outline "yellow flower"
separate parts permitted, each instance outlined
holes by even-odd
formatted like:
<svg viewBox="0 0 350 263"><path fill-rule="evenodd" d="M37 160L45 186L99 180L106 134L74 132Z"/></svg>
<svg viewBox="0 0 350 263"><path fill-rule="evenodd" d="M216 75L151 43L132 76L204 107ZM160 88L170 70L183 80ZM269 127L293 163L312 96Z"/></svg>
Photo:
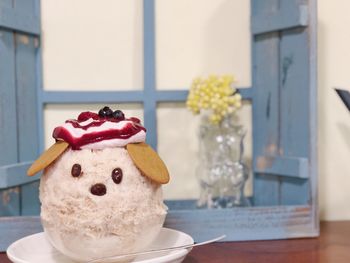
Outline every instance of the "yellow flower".
<svg viewBox="0 0 350 263"><path fill-rule="evenodd" d="M241 107L242 103L242 98L240 94L236 93L236 89L232 86L236 79L231 75L225 75L219 76L213 74L206 78L197 77L193 80L186 103L187 108L195 114L199 114L202 109L206 109L211 111L210 120L212 123L219 124L226 115L234 112Z"/></svg>

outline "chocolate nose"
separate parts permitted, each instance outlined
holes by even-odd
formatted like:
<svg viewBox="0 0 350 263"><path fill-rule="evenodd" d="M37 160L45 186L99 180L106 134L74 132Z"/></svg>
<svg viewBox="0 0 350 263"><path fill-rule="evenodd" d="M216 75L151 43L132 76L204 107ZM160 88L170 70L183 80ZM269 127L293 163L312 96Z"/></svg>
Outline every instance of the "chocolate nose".
<svg viewBox="0 0 350 263"><path fill-rule="evenodd" d="M105 185L101 183L98 183L94 185L90 188L90 191L93 195L102 196L106 194L106 187Z"/></svg>

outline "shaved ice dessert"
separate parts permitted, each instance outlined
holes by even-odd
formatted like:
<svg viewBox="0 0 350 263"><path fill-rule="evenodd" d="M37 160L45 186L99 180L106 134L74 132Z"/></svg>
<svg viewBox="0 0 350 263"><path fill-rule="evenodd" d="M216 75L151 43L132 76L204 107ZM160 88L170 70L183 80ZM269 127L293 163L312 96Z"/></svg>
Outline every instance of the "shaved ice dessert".
<svg viewBox="0 0 350 263"><path fill-rule="evenodd" d="M81 113L76 120L68 120L62 125L55 128L53 134L57 142L37 160L28 171L28 175L33 175L44 168L40 183L41 218L46 236L55 248L70 258L79 262L85 262L89 260L139 251L143 250L155 239L163 225L167 212L167 208L163 202L161 185L169 181L168 171L158 155L145 143L146 131L137 118L126 118L121 111L113 111L105 106L99 113L87 112Z"/></svg>

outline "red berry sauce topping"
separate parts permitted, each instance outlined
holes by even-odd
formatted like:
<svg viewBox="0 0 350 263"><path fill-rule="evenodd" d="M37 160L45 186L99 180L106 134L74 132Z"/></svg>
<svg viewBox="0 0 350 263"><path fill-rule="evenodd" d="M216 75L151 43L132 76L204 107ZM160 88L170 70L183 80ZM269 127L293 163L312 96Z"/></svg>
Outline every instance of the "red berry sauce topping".
<svg viewBox="0 0 350 263"><path fill-rule="evenodd" d="M126 119L123 112L119 110L114 111L106 106L100 110L98 114L89 111L80 113L77 119L68 120L61 126L55 128L53 132L53 137L57 140L62 140L68 142L73 150L78 150L82 148L101 149L107 147L122 147L129 143L145 142L146 129L141 124L138 118L133 117Z"/></svg>

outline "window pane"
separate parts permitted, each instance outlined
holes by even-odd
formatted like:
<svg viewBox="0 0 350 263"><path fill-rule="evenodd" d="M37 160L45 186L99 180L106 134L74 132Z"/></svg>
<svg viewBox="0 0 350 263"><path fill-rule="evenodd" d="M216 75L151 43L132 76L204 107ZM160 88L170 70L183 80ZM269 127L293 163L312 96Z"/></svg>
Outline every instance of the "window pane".
<svg viewBox="0 0 350 263"><path fill-rule="evenodd" d="M197 135L201 117L192 115L185 107L185 103L160 103L157 110L158 124L158 151L160 155L164 160L168 167L171 178L170 183L164 186L164 197L167 199L197 199L199 195L199 187L195 173L198 162L198 137ZM244 156L244 160L251 170L252 148L252 140L251 133L252 129L251 122L251 104L245 102L240 112L240 121L247 131L244 143L245 149ZM252 195L251 176L246 185L245 194Z"/></svg>
<svg viewBox="0 0 350 263"><path fill-rule="evenodd" d="M251 81L250 64L250 1L232 0L193 0L189 1L185 0L158 0L156 3L156 41L157 85L158 89L169 89L188 88L193 78L197 76L204 76L210 74L234 74L238 80L238 86L250 86Z"/></svg>
<svg viewBox="0 0 350 263"><path fill-rule="evenodd" d="M67 105L48 105L45 107L44 116L45 138L45 144L46 148L52 145L54 141L52 137L52 133L54 128L64 123L68 119L77 118L80 112L85 111L89 111L98 112L99 109L105 105L97 105L93 104L85 105L80 104L78 105L73 105L69 104ZM140 119L143 124L143 109L141 104L119 104L117 105L108 105L113 109L119 109L123 111L126 117L136 117Z"/></svg>
<svg viewBox="0 0 350 263"><path fill-rule="evenodd" d="M164 197L167 199L188 199L197 198L199 194L199 189L195 173L197 162L198 141L197 136L197 131L199 124L199 118L194 117L185 107L185 104L181 103L160 103L157 110L158 126L158 152L168 167L171 178L170 183L164 186Z"/></svg>
<svg viewBox="0 0 350 263"><path fill-rule="evenodd" d="M142 52L143 48L142 31L142 1L132 0L128 1L118 0L106 0L102 1L92 0L88 1L80 0L71 1L67 0L46 0L41 2L42 6L42 29L44 86L46 90L102 90L141 89L143 75L142 70Z"/></svg>

